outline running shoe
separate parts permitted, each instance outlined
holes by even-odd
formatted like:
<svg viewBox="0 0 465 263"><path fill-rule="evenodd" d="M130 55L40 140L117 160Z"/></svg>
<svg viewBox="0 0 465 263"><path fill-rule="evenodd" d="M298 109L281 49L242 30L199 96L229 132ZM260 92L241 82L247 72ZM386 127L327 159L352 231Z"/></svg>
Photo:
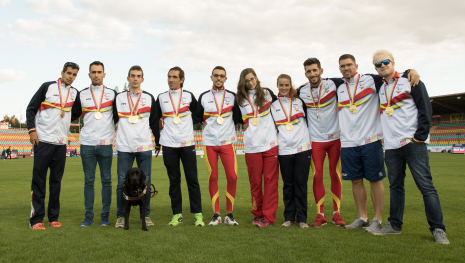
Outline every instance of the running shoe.
<svg viewBox="0 0 465 263"><path fill-rule="evenodd" d="M252 225L257 226L258 224L261 219L261 217L254 217L252 224Z"/></svg>
<svg viewBox="0 0 465 263"><path fill-rule="evenodd" d="M100 226L109 226L111 225L109 221L108 216L105 216L101 218L101 221Z"/></svg>
<svg viewBox="0 0 465 263"><path fill-rule="evenodd" d="M343 221L342 217L341 217L339 212L338 212L334 214L333 213L332 219L332 223L336 225L337 226L344 226L347 224Z"/></svg>
<svg viewBox="0 0 465 263"><path fill-rule="evenodd" d="M320 214L319 213L315 220L315 222L310 225L313 227L319 227L323 226L327 224L327 220L326 216L323 216Z"/></svg>
<svg viewBox="0 0 465 263"><path fill-rule="evenodd" d="M364 227L368 227L370 222L369 222L368 218L366 221L363 220L359 217L357 217L354 221L354 222L349 225L347 225L346 224L345 229L355 229Z"/></svg>
<svg viewBox="0 0 465 263"><path fill-rule="evenodd" d="M226 214L225 218L224 223L230 225L239 225L237 221L236 223L234 216L233 217L232 213L228 213L230 214Z"/></svg>
<svg viewBox="0 0 465 263"><path fill-rule="evenodd" d="M305 222L301 222L297 223L300 228L309 228L308 224Z"/></svg>
<svg viewBox="0 0 465 263"><path fill-rule="evenodd" d="M201 227L205 226L205 223L203 221L203 217L202 213L196 213L194 216L194 225L197 226L201 226Z"/></svg>
<svg viewBox="0 0 465 263"><path fill-rule="evenodd" d="M211 222L207 225L215 226L221 223L222 220L220 215L215 213L212 218Z"/></svg>
<svg viewBox="0 0 465 263"><path fill-rule="evenodd" d="M174 215L173 215L172 219L169 223L170 226L176 226L184 221L183 220L182 214L176 214Z"/></svg>
<svg viewBox="0 0 465 263"><path fill-rule="evenodd" d="M146 226L152 226L155 224L151 221L150 217L147 216L146 218L145 216ZM142 221L141 219L141 223L142 225Z"/></svg>
<svg viewBox="0 0 465 263"><path fill-rule="evenodd" d="M435 239L435 242L441 244L450 244L450 241L448 239L444 230L437 228L433 230L433 234Z"/></svg>
<svg viewBox="0 0 465 263"><path fill-rule="evenodd" d="M295 224L295 221L286 221L280 226L285 227L289 227Z"/></svg>
<svg viewBox="0 0 465 263"><path fill-rule="evenodd" d="M116 222L115 225L116 228L123 228L125 223L125 218L123 217L119 217Z"/></svg>
<svg viewBox="0 0 465 263"><path fill-rule="evenodd" d="M262 228L269 227L272 226L268 223L266 219L262 218L261 219L256 226Z"/></svg>
<svg viewBox="0 0 465 263"><path fill-rule="evenodd" d="M93 219L88 217L86 217L84 221L80 224L80 227L87 227L94 223Z"/></svg>
<svg viewBox="0 0 465 263"><path fill-rule="evenodd" d="M32 226L30 226L29 225L30 229L35 230L44 230L46 229L43 223L37 223Z"/></svg>
<svg viewBox="0 0 465 263"><path fill-rule="evenodd" d="M387 223L386 223L384 227L372 232L371 233L375 235L379 235L396 234L400 234L401 232L402 231L395 230L389 222Z"/></svg>
<svg viewBox="0 0 465 263"><path fill-rule="evenodd" d="M52 226L50 227L58 228L62 226L62 224L57 221L52 221L54 222L48 222L48 225Z"/></svg>
<svg viewBox="0 0 465 263"><path fill-rule="evenodd" d="M365 230L365 232L368 232L373 233L373 232L381 229L381 221L375 218L370 222L370 223L368 227Z"/></svg>

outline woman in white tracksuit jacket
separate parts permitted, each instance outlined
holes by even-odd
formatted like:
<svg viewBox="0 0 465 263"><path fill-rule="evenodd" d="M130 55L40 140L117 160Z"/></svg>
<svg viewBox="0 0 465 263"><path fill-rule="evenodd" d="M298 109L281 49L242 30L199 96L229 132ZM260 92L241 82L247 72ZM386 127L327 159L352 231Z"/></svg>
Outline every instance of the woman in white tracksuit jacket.
<svg viewBox="0 0 465 263"><path fill-rule="evenodd" d="M285 207L284 212L285 221L282 226L287 227L292 225L296 222L302 228L309 228L306 222L307 216L307 188L308 178L311 160L311 144L306 119L306 105L297 95L297 91L293 88L291 77L285 74L281 74L277 80L277 84L279 92L278 99L272 103L271 108L272 115L278 130L279 158L278 156L283 182L283 199Z"/></svg>
<svg viewBox="0 0 465 263"><path fill-rule="evenodd" d="M276 129L270 111L271 103L276 100L276 96L268 88L262 88L254 70L250 68L242 70L239 80L236 95L236 100L239 106L244 124L245 129L244 136L245 156L250 184L252 201L252 212L254 215L253 225L260 227L267 227L271 225L275 222L277 209L279 200L278 193L279 172L278 155L278 143Z"/></svg>

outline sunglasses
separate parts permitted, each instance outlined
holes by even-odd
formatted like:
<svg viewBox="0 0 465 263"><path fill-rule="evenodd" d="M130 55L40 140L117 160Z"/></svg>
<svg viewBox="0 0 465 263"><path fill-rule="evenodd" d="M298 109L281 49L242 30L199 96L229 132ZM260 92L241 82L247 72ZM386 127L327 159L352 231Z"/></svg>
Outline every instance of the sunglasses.
<svg viewBox="0 0 465 263"><path fill-rule="evenodd" d="M389 59L385 59L387 60L384 60L380 62L378 62L374 64L376 68L378 68L382 67L382 64L387 65L391 62Z"/></svg>
<svg viewBox="0 0 465 263"><path fill-rule="evenodd" d="M75 63L71 62L66 62L63 67L65 68L69 66L73 67L77 67L78 71L80 69L79 65Z"/></svg>

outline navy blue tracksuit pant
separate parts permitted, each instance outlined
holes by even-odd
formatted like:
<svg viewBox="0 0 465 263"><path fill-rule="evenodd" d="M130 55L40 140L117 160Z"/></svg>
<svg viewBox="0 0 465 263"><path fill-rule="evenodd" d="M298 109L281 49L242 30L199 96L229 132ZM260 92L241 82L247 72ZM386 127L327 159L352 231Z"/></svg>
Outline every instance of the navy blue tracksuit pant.
<svg viewBox="0 0 465 263"><path fill-rule="evenodd" d="M49 222L58 221L60 206L59 198L61 189L61 182L64 171L66 159L66 145L56 145L43 142L39 142L39 146L34 146L34 159L33 174L31 188L31 209L30 224L31 226L37 223L42 223L45 216L45 206L44 201L46 194L46 181L48 169L50 168L49 187L48 218Z"/></svg>
<svg viewBox="0 0 465 263"><path fill-rule="evenodd" d="M197 161L196 157L195 146L175 148L163 146L163 158L167 171L170 182L169 194L171 199L171 205L173 214L178 214L182 213L182 204L181 181L180 161L182 162L189 193L190 207L191 213L202 213L201 194L198 180L197 167Z"/></svg>

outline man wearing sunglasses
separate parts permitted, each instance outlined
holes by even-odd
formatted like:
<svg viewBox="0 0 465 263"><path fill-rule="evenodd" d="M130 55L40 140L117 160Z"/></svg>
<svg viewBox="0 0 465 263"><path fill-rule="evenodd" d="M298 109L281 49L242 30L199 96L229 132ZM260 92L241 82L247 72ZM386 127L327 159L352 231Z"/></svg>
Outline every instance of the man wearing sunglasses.
<svg viewBox="0 0 465 263"><path fill-rule="evenodd" d="M68 132L70 127L72 112L81 106L74 102L79 94L78 90L71 86L77 76L79 69L78 65L71 62L66 62L63 67L60 78L56 81L44 82L32 98L26 110L27 126L29 131L30 141L33 145L34 149L34 161L33 174L31 188L31 210L29 227L34 230L46 230L42 222L45 215L45 206L44 201L46 194L46 181L48 169L50 169L49 184L48 223L51 227L61 227L61 223L58 222L60 207L60 200L61 182L65 168Z"/></svg>
<svg viewBox="0 0 465 263"><path fill-rule="evenodd" d="M350 224L345 226L346 229L352 229L366 227L365 232L372 232L381 228L382 214L384 203L384 186L382 182L386 175L384 165L384 158L381 140L383 136L379 114L379 100L376 94L382 83L382 77L368 74L362 75L357 72L358 66L353 55L345 54L339 58L339 67L343 77L339 84L337 89L339 116L339 122L341 130L341 149L342 179L352 181L352 191L359 216ZM367 213L367 196L364 179L370 181L371 194L374 210L374 218L370 223ZM417 83L420 77L412 69L410 74L414 77L413 84Z"/></svg>
<svg viewBox="0 0 465 263"><path fill-rule="evenodd" d="M427 220L436 243L445 244L450 243L446 235L446 229L443 223L443 215L438 195L433 183L430 170L428 153L425 143L428 139L432 114L432 109L429 97L424 84L420 81L417 85L411 86L407 78L403 77L394 69L395 63L392 54L385 50L377 50L373 56L373 62L376 70L383 79L383 83L379 91L381 120L384 136L385 160L388 171L388 177L390 185L390 216L385 227L373 232L374 235L401 234L405 201L405 191L404 186L406 165L407 163L418 188L422 192Z"/></svg>
<svg viewBox="0 0 465 263"><path fill-rule="evenodd" d="M235 100L236 94L224 88L224 83L227 79L224 67L218 66L213 69L211 79L213 82L213 87L200 95L195 112L195 116L199 122L203 122L204 126L203 137L205 160L207 166L209 182L209 189L214 215L209 225L215 226L221 223L219 200L218 177L218 154L224 166L227 182L226 193L226 213L224 223L230 225L238 225L232 214L236 192L237 172L237 165L235 151L232 144L237 141L235 129L235 124L239 123L242 117L239 107Z"/></svg>

